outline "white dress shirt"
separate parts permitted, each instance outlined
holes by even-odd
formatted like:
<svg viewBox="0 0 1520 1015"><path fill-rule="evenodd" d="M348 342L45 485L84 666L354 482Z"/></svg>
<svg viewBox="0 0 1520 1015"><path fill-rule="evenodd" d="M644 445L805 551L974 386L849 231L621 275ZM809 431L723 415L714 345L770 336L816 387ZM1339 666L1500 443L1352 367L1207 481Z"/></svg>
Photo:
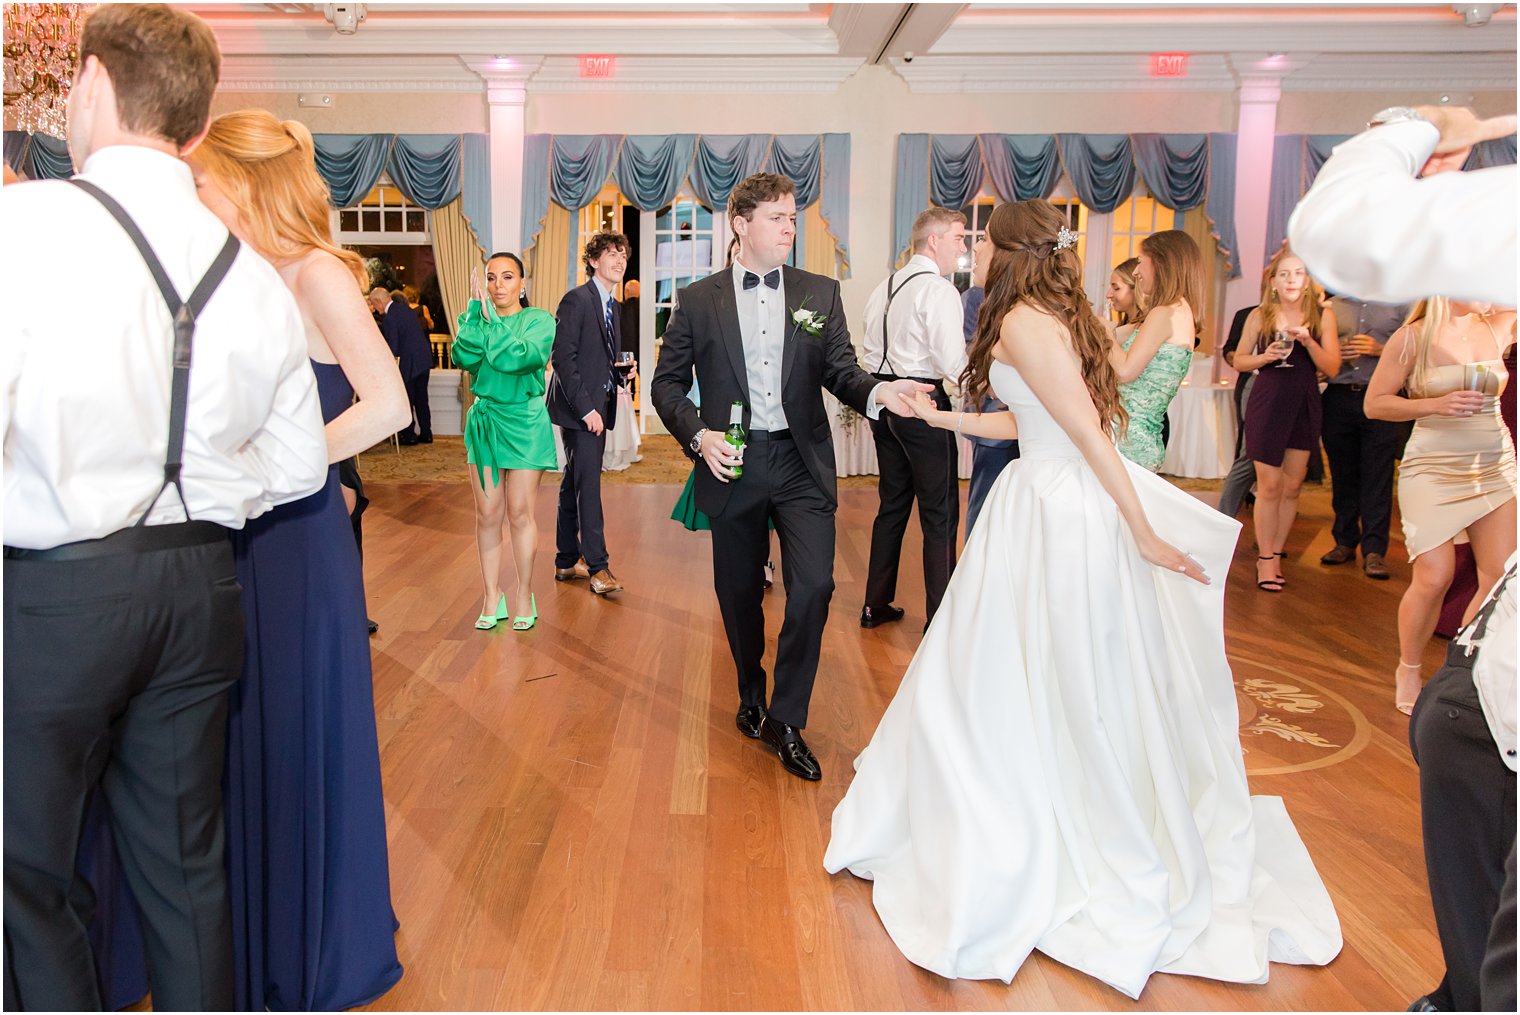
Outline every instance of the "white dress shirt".
<svg viewBox="0 0 1520 1015"><path fill-rule="evenodd" d="M4 543L37 550L107 535L134 524L159 493L168 440L173 334L168 308L134 244L104 206L84 191L60 180L7 185L0 192L0 218L6 225L0 272L18 295L0 342L4 479ZM245 244L197 321L190 372L182 477L190 517L240 529L249 518L320 489L327 477L327 446L303 326L294 299L274 269ZM226 240L227 230L198 200L189 167L169 154L138 146L112 146L91 154L81 175L118 200L140 228L182 299L189 296ZM147 524L177 523L187 517L173 487L158 495Z"/></svg>
<svg viewBox="0 0 1520 1015"><path fill-rule="evenodd" d="M884 280L869 297L864 314L863 365L867 372L913 378L958 380L967 363L967 351L963 333L964 314L960 294L949 280L940 275L936 263L925 255L914 255L907 264ZM887 311L888 285L896 287L914 274L928 273L901 286ZM887 319L885 358L883 327L884 314Z"/></svg>
<svg viewBox="0 0 1520 1015"><path fill-rule="evenodd" d="M1517 264L1516 197L1520 170L1511 165L1468 172L1449 172L1422 179L1415 177L1434 150L1440 135L1434 126L1420 120L1374 127L1336 147L1288 222L1289 244L1315 278L1331 290L1382 303L1408 302L1434 294L1515 305Z"/></svg>
<svg viewBox="0 0 1520 1015"><path fill-rule="evenodd" d="M1517 768L1517 733L1516 710L1517 668L1517 597L1520 591L1513 573L1517 557L1513 553L1506 564L1504 576L1485 600L1478 614L1489 613L1488 621L1480 639L1476 639L1480 650L1474 663L1472 676L1489 729L1503 762L1514 772ZM1454 641L1472 654L1475 638L1474 623L1463 629Z"/></svg>
<svg viewBox="0 0 1520 1015"><path fill-rule="evenodd" d="M750 271L736 259L731 269L744 352L748 387L751 429L772 432L789 428L782 402L781 380L786 324L784 279L775 290L765 284L763 273L757 273L762 281L746 291L743 286L744 275ZM781 269L776 268L776 277L782 277Z"/></svg>

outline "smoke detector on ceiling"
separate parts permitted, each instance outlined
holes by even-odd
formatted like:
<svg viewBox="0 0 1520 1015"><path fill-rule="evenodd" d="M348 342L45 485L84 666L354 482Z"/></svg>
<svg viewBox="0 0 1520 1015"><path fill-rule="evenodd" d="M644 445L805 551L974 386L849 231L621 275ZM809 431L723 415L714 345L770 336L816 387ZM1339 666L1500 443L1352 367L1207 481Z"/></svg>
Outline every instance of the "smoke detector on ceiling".
<svg viewBox="0 0 1520 1015"><path fill-rule="evenodd" d="M1489 24L1494 14L1504 5L1491 3L1458 3L1452 5L1454 12L1462 16L1466 27L1477 27Z"/></svg>

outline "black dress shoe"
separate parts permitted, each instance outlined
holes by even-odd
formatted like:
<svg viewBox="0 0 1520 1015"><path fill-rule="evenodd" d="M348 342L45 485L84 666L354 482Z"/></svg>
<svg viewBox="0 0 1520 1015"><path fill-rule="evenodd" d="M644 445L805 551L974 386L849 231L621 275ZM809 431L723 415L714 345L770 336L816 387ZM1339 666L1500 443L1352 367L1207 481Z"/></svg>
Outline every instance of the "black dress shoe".
<svg viewBox="0 0 1520 1015"><path fill-rule="evenodd" d="M765 718L766 714L764 707L760 705L749 705L740 707L736 716L736 726L743 735L751 739L759 739L761 735L761 725Z"/></svg>
<svg viewBox="0 0 1520 1015"><path fill-rule="evenodd" d="M378 630L378 623L372 620L367 618L368 633L372 635L376 634Z"/></svg>
<svg viewBox="0 0 1520 1015"><path fill-rule="evenodd" d="M901 620L905 614L905 610L889 605L879 607L865 606L862 610L859 625L863 628L873 628L882 624Z"/></svg>
<svg viewBox="0 0 1520 1015"><path fill-rule="evenodd" d="M412 436L403 436L397 439L400 446L416 446L419 442L417 438Z"/></svg>
<svg viewBox="0 0 1520 1015"><path fill-rule="evenodd" d="M1408 1006L1405 1010L1408 1012L1438 1012L1442 1010L1433 1003L1428 995L1422 995Z"/></svg>
<svg viewBox="0 0 1520 1015"><path fill-rule="evenodd" d="M419 436L417 443L421 444L429 444L434 443L432 434L430 434Z"/></svg>
<svg viewBox="0 0 1520 1015"><path fill-rule="evenodd" d="M783 766L788 772L808 781L817 781L821 779L821 769L816 759L803 740L798 729L787 724L775 722L767 714L760 726L760 738L775 751Z"/></svg>

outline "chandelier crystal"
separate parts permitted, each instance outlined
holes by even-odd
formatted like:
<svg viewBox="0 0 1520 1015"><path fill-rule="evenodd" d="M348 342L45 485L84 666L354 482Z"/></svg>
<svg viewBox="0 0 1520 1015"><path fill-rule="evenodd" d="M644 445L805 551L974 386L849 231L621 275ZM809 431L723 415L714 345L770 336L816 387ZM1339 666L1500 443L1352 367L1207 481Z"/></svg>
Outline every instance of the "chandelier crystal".
<svg viewBox="0 0 1520 1015"><path fill-rule="evenodd" d="M7 117L18 128L33 134L40 132L59 137L66 135L66 99L79 61L82 17L89 5L74 3L6 3L4 7L4 101Z"/></svg>

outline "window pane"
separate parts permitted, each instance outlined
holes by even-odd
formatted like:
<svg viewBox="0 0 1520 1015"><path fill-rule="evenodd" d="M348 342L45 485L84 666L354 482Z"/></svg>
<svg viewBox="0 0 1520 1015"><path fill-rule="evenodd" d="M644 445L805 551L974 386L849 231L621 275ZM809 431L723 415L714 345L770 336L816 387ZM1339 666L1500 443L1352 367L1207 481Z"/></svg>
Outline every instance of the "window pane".
<svg viewBox="0 0 1520 1015"><path fill-rule="evenodd" d="M1121 204L1114 212L1112 229L1116 233L1127 232L1131 230L1134 219L1135 207L1137 199L1132 199Z"/></svg>
<svg viewBox="0 0 1520 1015"><path fill-rule="evenodd" d="M364 208L362 211L362 231L367 232L379 232L381 228L381 214L378 209Z"/></svg>
<svg viewBox="0 0 1520 1015"><path fill-rule="evenodd" d="M359 227L359 214L356 210L350 209L345 209L340 212L339 221L339 227L341 231L348 232L358 231Z"/></svg>
<svg viewBox="0 0 1520 1015"><path fill-rule="evenodd" d="M425 211L419 210L414 210L408 209L405 214L407 231L419 233L427 231Z"/></svg>
<svg viewBox="0 0 1520 1015"><path fill-rule="evenodd" d="M388 232L396 232L398 233L403 231L403 219L402 212L399 210L386 209L384 212L384 222L383 231Z"/></svg>

